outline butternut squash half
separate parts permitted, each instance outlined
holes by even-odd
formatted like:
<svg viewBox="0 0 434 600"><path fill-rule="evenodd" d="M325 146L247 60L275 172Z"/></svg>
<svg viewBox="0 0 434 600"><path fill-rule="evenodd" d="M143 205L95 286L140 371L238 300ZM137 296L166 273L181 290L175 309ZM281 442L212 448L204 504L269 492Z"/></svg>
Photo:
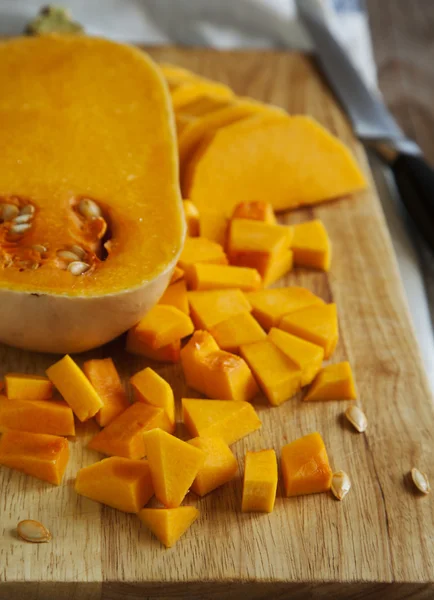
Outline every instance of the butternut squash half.
<svg viewBox="0 0 434 600"><path fill-rule="evenodd" d="M0 87L8 92L0 96L0 126L4 142L0 146L0 303L3 309L0 324L0 341L18 347L40 351L65 353L82 351L101 345L133 326L157 301L167 286L183 245L185 230L179 186L175 127L168 90L160 71L147 55L137 49L102 39L76 36L47 35L33 38L18 38L0 43Z"/></svg>

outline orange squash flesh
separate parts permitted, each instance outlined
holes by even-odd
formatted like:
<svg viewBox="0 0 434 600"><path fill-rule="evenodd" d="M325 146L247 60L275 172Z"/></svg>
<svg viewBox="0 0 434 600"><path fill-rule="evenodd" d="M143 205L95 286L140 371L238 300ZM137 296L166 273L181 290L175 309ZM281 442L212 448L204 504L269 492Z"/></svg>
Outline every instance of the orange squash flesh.
<svg viewBox="0 0 434 600"><path fill-rule="evenodd" d="M75 483L75 491L79 494L124 512L136 513L146 505L154 493L149 465L146 460L135 460L119 457L110 457L84 468L78 471Z"/></svg>
<svg viewBox="0 0 434 600"><path fill-rule="evenodd" d="M209 329L221 322L237 314L251 311L251 307L245 295L238 289L230 289L228 290L194 291L188 292L188 296L191 310L191 316L196 327L202 329Z"/></svg>
<svg viewBox="0 0 434 600"><path fill-rule="evenodd" d="M187 200L183 200L183 205L184 213L187 225L187 231L189 236L193 237L197 237L200 233L200 229L199 212L196 207L191 201Z"/></svg>
<svg viewBox="0 0 434 600"><path fill-rule="evenodd" d="M294 255L294 265L329 271L332 251L331 244L326 230L323 224L320 220L313 220L293 226L294 234L291 244L291 248Z"/></svg>
<svg viewBox="0 0 434 600"><path fill-rule="evenodd" d="M83 370L98 394L104 405L94 417L99 426L104 427L110 423L113 419L129 407L130 403L123 387L115 366L111 357L104 359L95 359L87 361L83 364Z"/></svg>
<svg viewBox="0 0 434 600"><path fill-rule="evenodd" d="M228 260L222 246L218 243L211 240L206 237L187 237L181 254L179 258L179 265L184 271L196 263L228 264Z"/></svg>
<svg viewBox="0 0 434 600"><path fill-rule="evenodd" d="M0 100L0 126L6 143L0 147L0 204L14 204L21 209L30 204L34 211L30 227L13 235L10 222L0 223L0 303L9 316L0 323L0 340L13 345L46 352L77 352L101 345L133 326L158 299L166 286L182 246L185 228L179 189L175 130L169 95L160 71L144 53L135 48L92 37L54 35L9 39L0 43L0 86L9 93ZM73 245L84 248L84 262L91 267L80 276L68 271L68 261L58 255L58 251L68 250ZM103 215L85 221L79 214L78 205L85 198L96 203ZM107 225L109 257L98 256Z"/></svg>
<svg viewBox="0 0 434 600"><path fill-rule="evenodd" d="M175 426L175 404L173 391L169 383L153 370L148 367L130 377L130 382L133 387L137 400L162 409L165 411L172 428Z"/></svg>
<svg viewBox="0 0 434 600"><path fill-rule="evenodd" d="M168 287L159 301L159 304L163 304L173 306L188 315L189 313L189 306L187 292L187 288L185 280L181 279L168 286Z"/></svg>
<svg viewBox="0 0 434 600"><path fill-rule="evenodd" d="M126 351L132 354L139 355L158 362L166 362L175 363L179 361L181 344L179 339L167 345L157 349L152 348L150 345L138 338L135 327L128 331L126 342Z"/></svg>
<svg viewBox="0 0 434 600"><path fill-rule="evenodd" d="M180 356L185 379L188 386L197 390L205 390L204 371L200 367L204 357L219 350L219 347L214 339L208 332L197 330L190 339L181 351Z"/></svg>
<svg viewBox="0 0 434 600"><path fill-rule="evenodd" d="M221 437L196 437L187 442L205 453L205 462L198 472L194 481L190 489L199 496L203 496L223 485L235 477L238 467L237 460L229 447Z"/></svg>
<svg viewBox="0 0 434 600"><path fill-rule="evenodd" d="M255 201L253 202L242 202L236 206L232 214L232 219L246 219L263 221L263 222L271 224L278 224L271 203L262 201Z"/></svg>
<svg viewBox="0 0 434 600"><path fill-rule="evenodd" d="M305 401L349 400L356 399L356 390L351 367L349 362L345 361L340 363L326 366L319 372L304 398Z"/></svg>
<svg viewBox="0 0 434 600"><path fill-rule="evenodd" d="M60 436L70 436L75 435L75 428L73 412L66 402L53 400L12 400L0 395L0 433L10 429L22 431Z"/></svg>
<svg viewBox="0 0 434 600"><path fill-rule="evenodd" d="M276 328L271 328L268 334L268 339L282 351L301 371L301 386L309 385L316 376L320 370L324 356L324 351L322 347L311 343L298 337Z"/></svg>
<svg viewBox="0 0 434 600"><path fill-rule="evenodd" d="M278 472L276 454L274 450L270 449L256 452L248 451L245 457L245 465L243 485L242 508L242 512L264 512L271 513L274 507L276 495L278 479Z"/></svg>
<svg viewBox="0 0 434 600"><path fill-rule="evenodd" d="M258 341L265 338L266 334L250 313L244 312L233 316L226 320L219 323L210 329L210 333L214 338L220 348L228 352L239 353L240 346Z"/></svg>
<svg viewBox="0 0 434 600"><path fill-rule="evenodd" d="M5 382L6 394L9 399L24 400L45 400L51 398L53 390L53 385L49 379L40 376L14 373L9 373L5 375Z"/></svg>
<svg viewBox="0 0 434 600"><path fill-rule="evenodd" d="M69 447L67 438L44 434L9 430L4 433L0 440L0 464L56 485L60 485L69 459Z"/></svg>
<svg viewBox="0 0 434 600"><path fill-rule="evenodd" d="M261 288L262 280L257 270L253 268L241 267L226 265L218 265L212 264L198 263L193 265L188 275L188 282L191 290L239 289L243 291L251 291Z"/></svg>
<svg viewBox="0 0 434 600"><path fill-rule="evenodd" d="M145 315L135 328L135 333L139 339L147 344L155 350L173 343L180 339L190 335L194 330L194 326L189 316L177 308L173 306L158 304Z"/></svg>
<svg viewBox="0 0 434 600"><path fill-rule="evenodd" d="M146 525L159 540L162 544L168 548L172 547L198 517L199 513L197 508L190 506L184 506L176 508L146 508L139 511L138 516L142 523Z"/></svg>

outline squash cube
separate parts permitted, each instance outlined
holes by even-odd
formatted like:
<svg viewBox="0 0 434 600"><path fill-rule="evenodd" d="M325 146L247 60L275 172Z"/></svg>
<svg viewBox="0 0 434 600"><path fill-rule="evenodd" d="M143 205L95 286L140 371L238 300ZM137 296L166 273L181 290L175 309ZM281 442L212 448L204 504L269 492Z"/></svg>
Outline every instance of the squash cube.
<svg viewBox="0 0 434 600"><path fill-rule="evenodd" d="M263 279L263 286L267 287L273 284L287 273L292 270L293 266L293 254L292 250L284 249L280 254L273 258Z"/></svg>
<svg viewBox="0 0 434 600"><path fill-rule="evenodd" d="M251 308L250 304L241 290L237 289L230 289L228 290L194 291L188 292L188 296L191 310L191 316L197 329L203 329L208 330L219 323L237 314L244 312L250 312Z"/></svg>
<svg viewBox="0 0 434 600"><path fill-rule="evenodd" d="M299 224L294 226L294 234L291 246L294 256L294 264L298 266L307 267L329 271L331 259L331 244L326 230L323 224L320 220L315 220Z"/></svg>
<svg viewBox="0 0 434 600"><path fill-rule="evenodd" d="M180 267L176 266L175 267L171 277L169 284L170 285L184 278L184 272Z"/></svg>
<svg viewBox="0 0 434 600"><path fill-rule="evenodd" d="M270 340L266 339L261 341L241 346L239 351L250 367L265 395L273 406L278 406L292 397L301 389L301 370L278 348Z"/></svg>
<svg viewBox="0 0 434 600"><path fill-rule="evenodd" d="M145 508L138 512L139 519L144 523L159 540L164 545L168 548L172 547L198 517L199 513L197 508L190 506L185 506L176 508L167 508L163 509L159 508Z"/></svg>
<svg viewBox="0 0 434 600"><path fill-rule="evenodd" d="M160 429L155 429L144 435L155 497L168 508L175 508L180 505L205 461L205 454L202 450L187 443Z"/></svg>
<svg viewBox="0 0 434 600"><path fill-rule="evenodd" d="M232 266L228 265L218 265L202 263L194 264L188 274L188 283L191 290L211 290L232 289L237 288L243 291L252 291L260 288L262 284L262 280L257 270L252 268Z"/></svg>
<svg viewBox="0 0 434 600"><path fill-rule="evenodd" d="M73 412L66 402L53 400L12 400L0 395L0 433L10 429L35 433L47 434L59 436L66 436L75 435L75 428Z"/></svg>
<svg viewBox="0 0 434 600"><path fill-rule="evenodd" d="M250 202L243 202L237 205L234 210L232 215L232 219L245 219L262 221L269 224L277 224L277 222L272 205L270 203L262 201L254 201Z"/></svg>
<svg viewBox="0 0 434 600"><path fill-rule="evenodd" d="M238 353L240 346L246 344L265 339L266 335L264 331L250 313L244 312L234 316L216 325L210 329L210 333L214 338L220 348L229 352Z"/></svg>
<svg viewBox="0 0 434 600"><path fill-rule="evenodd" d="M154 493L149 465L146 460L135 460L119 457L110 457L84 468L78 471L75 483L75 491L79 494L121 511L132 513L136 513L147 504Z"/></svg>
<svg viewBox="0 0 434 600"><path fill-rule="evenodd" d="M100 426L104 427L109 424L112 420L129 407L130 403L115 366L111 358L95 359L87 361L83 364L83 370L103 402L103 406L95 416L95 419Z"/></svg>
<svg viewBox="0 0 434 600"><path fill-rule="evenodd" d="M282 330L272 327L269 332L268 339L278 347L301 371L301 386L309 385L320 370L324 356L324 352L323 348L292 335Z"/></svg>
<svg viewBox="0 0 434 600"><path fill-rule="evenodd" d="M189 306L187 293L187 289L186 280L181 279L176 282L169 285L160 299L158 304L173 306L189 316Z"/></svg>
<svg viewBox="0 0 434 600"><path fill-rule="evenodd" d="M199 263L228 264L228 259L221 245L205 237L187 237L181 254L178 263L179 267L185 271L194 264Z"/></svg>
<svg viewBox="0 0 434 600"><path fill-rule="evenodd" d="M60 485L69 459L69 447L67 438L44 434L10 430L3 433L0 442L0 464L56 485Z"/></svg>
<svg viewBox="0 0 434 600"><path fill-rule="evenodd" d="M169 421L174 429L175 423L175 404L173 391L169 383L153 370L148 367L138 372L130 378L130 382L134 389L137 401L141 401L159 408L161 408L165 411Z"/></svg>
<svg viewBox="0 0 434 600"><path fill-rule="evenodd" d="M85 421L92 417L104 406L103 402L89 380L78 366L68 354L46 370L47 375L52 382L72 409L74 413L80 421Z"/></svg>
<svg viewBox="0 0 434 600"><path fill-rule="evenodd" d="M194 203L189 200L183 200L183 205L184 213L187 225L187 231L189 236L194 237L199 236L200 231L199 212L197 208Z"/></svg>
<svg viewBox="0 0 434 600"><path fill-rule="evenodd" d="M323 305L324 301L310 291L304 288L295 286L263 290L247 293L246 296L252 307L252 314L266 331L272 327L277 327L283 316L307 307L317 305Z"/></svg>
<svg viewBox="0 0 434 600"><path fill-rule="evenodd" d="M194 329L194 325L189 316L173 306L158 304L151 309L141 320L135 327L135 332L138 338L154 349L158 349L174 342L193 333Z"/></svg>
<svg viewBox="0 0 434 600"><path fill-rule="evenodd" d="M144 433L155 428L160 428L170 432L173 429L164 410L141 402L136 402L112 421L107 427L103 429L92 438L88 444L88 448L107 455L111 455L134 459L138 459L143 458L146 454L146 449L144 439Z"/></svg>
<svg viewBox="0 0 434 600"><path fill-rule="evenodd" d="M201 370L204 383L204 389L197 390L212 398L220 398L225 400L246 401L251 401L259 392L256 382L246 362L239 356L220 350L202 357L198 367Z"/></svg>
<svg viewBox="0 0 434 600"><path fill-rule="evenodd" d="M329 490L331 485L332 473L324 443L320 434L316 432L298 439L284 446L281 453L281 464L284 483L285 494L287 497L321 492Z"/></svg>
<svg viewBox="0 0 434 600"><path fill-rule="evenodd" d="M196 330L189 341L180 352L181 360L185 379L188 386L194 389L200 390L205 389L205 383L203 377L203 371L200 367L203 357L220 349L214 339L207 331Z"/></svg>
<svg viewBox="0 0 434 600"><path fill-rule="evenodd" d="M338 340L338 325L336 304L325 304L323 305L313 306L285 315L279 322L278 327L283 330L324 348L324 359L328 359L335 350Z"/></svg>
<svg viewBox="0 0 434 600"><path fill-rule="evenodd" d="M247 402L220 400L206 400L182 398L183 421L191 435L203 437L221 437L229 446L245 436L261 427L261 422L252 405Z"/></svg>
<svg viewBox="0 0 434 600"><path fill-rule="evenodd" d="M175 363L179 361L181 344L179 339L167 345L157 349L153 348L148 344L139 339L136 332L136 327L134 327L128 331L126 341L126 351L132 354L139 355L158 362L168 362Z"/></svg>
<svg viewBox="0 0 434 600"><path fill-rule="evenodd" d="M326 366L319 372L309 389L304 399L305 401L350 400L356 399L357 396L351 367L348 361Z"/></svg>
<svg viewBox="0 0 434 600"><path fill-rule="evenodd" d="M233 479L237 471L238 465L235 457L229 447L223 439L219 437L196 437L187 442L205 453L205 461L198 473L190 489L199 496L203 496Z"/></svg>
<svg viewBox="0 0 434 600"><path fill-rule="evenodd" d="M13 373L9 373L5 375L5 382L6 394L9 399L16 400L45 400L52 397L53 388L53 384L48 378L36 375L32 375Z"/></svg>
<svg viewBox="0 0 434 600"><path fill-rule="evenodd" d="M255 452L247 451L245 458L245 467L243 484L242 507L242 512L254 512L254 511L271 513L273 511L276 495L278 479L278 472L276 455L273 449Z"/></svg>

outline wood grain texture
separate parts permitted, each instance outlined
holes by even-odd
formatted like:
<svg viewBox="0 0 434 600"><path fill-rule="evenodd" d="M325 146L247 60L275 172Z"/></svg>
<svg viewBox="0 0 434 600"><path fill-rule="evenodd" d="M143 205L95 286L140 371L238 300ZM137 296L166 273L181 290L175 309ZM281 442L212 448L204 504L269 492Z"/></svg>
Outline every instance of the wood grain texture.
<svg viewBox="0 0 434 600"><path fill-rule="evenodd" d="M174 548L165 551L136 518L102 506L75 494L71 483L78 468L100 458L83 447L93 425L81 426L72 447L72 456L64 485L58 489L6 469L0 468L1 509L0 532L0 598L113 600L145 598L349 598L431 598L434 593L434 511L431 497L417 497L406 476L414 464L433 477L434 409L415 340L383 214L372 181L370 189L356 197L290 213L282 218L289 224L315 216L323 219L333 243L334 256L330 274L298 270L288 276L286 283L306 286L326 300L337 302L341 337L333 362L349 359L355 371L360 403L370 419L366 435L355 434L341 417L347 404L338 402L303 404L298 397L277 408L271 408L263 401L256 405L264 427L233 446L241 466L245 451L274 447L279 455L283 444L316 429L323 434L333 468L347 471L354 487L342 504L327 494L285 499L279 486L275 510L271 515L241 514L241 477L200 501L190 493L186 502L199 506L201 516ZM238 93L281 105L293 113L310 113L351 146L370 178L366 157L322 80L317 75L309 59L298 54L281 52L218 52L199 50L158 49L151 52L158 60L176 62L231 85ZM40 373L56 358L0 347L0 372L15 370ZM21 518L38 518L54 533L52 543L40 546L22 544L12 533ZM151 362L124 354L122 339L79 358L79 363L91 356L113 356L124 379ZM180 366L151 365L173 385L177 400L187 393Z"/></svg>

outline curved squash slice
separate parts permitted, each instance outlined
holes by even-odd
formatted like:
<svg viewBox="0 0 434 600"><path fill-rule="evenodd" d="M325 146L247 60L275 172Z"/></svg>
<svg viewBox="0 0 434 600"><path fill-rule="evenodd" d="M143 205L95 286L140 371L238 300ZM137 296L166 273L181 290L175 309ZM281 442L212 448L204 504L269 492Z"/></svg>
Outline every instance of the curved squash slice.
<svg viewBox="0 0 434 600"><path fill-rule="evenodd" d="M97 38L51 35L32 38L19 38L0 43L0 87L8 92L0 97L0 125L5 143L0 146L0 301L2 308L0 341L23 348L51 352L78 352L103 344L134 325L156 302L166 287L182 247L185 227L179 190L175 131L169 96L160 71L145 54L136 49Z"/></svg>
<svg viewBox="0 0 434 600"><path fill-rule="evenodd" d="M205 138L186 167L183 177L183 193L197 205L201 215L213 211L215 220L223 220L231 215L236 205L240 203L266 199L272 203L275 210L291 209L303 205L314 204L356 192L367 185L364 177L347 147L312 119L305 116L280 116L268 117L256 116L218 129L210 139Z"/></svg>
<svg viewBox="0 0 434 600"><path fill-rule="evenodd" d="M226 85L208 80L201 79L198 81L186 82L171 91L172 104L175 111L181 110L186 111L186 107L200 99L207 98L211 98L217 100L229 100L234 96L234 92Z"/></svg>

